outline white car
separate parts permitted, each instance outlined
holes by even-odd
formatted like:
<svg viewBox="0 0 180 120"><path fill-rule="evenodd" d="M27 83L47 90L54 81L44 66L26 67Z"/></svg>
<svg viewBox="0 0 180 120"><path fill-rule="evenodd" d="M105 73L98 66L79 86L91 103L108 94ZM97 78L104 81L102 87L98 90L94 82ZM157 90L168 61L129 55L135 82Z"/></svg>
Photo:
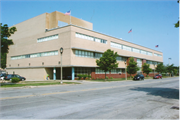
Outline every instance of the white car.
<svg viewBox="0 0 180 120"><path fill-rule="evenodd" d="M7 75L5 74L1 74L0 76L0 80L4 80L4 77Z"/></svg>

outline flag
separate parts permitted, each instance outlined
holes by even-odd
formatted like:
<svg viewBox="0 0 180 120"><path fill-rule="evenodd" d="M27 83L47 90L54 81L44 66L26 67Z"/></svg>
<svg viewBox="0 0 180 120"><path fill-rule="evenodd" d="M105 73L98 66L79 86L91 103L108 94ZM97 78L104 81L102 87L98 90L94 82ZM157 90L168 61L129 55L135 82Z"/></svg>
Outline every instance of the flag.
<svg viewBox="0 0 180 120"><path fill-rule="evenodd" d="M68 11L64 14L66 15L70 15L71 13L71 11Z"/></svg>
<svg viewBox="0 0 180 120"><path fill-rule="evenodd" d="M128 33L132 32L132 29L130 29L130 31Z"/></svg>
<svg viewBox="0 0 180 120"><path fill-rule="evenodd" d="M158 45L154 46L156 47L160 46Z"/></svg>

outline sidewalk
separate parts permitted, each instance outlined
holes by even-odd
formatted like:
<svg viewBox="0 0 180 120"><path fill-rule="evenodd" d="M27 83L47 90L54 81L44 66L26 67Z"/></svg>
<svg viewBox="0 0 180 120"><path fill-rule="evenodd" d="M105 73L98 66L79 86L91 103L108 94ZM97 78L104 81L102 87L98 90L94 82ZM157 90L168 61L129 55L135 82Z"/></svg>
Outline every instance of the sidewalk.
<svg viewBox="0 0 180 120"><path fill-rule="evenodd" d="M98 82L94 81L96 82L92 81L80 80L62 80L62 82L75 82L83 84L84 83L100 83L102 82ZM43 80L24 80L27 81L32 81L33 83L33 81L37 82L38 81L43 81L41 82L45 81L54 82L54 81L59 82L61 82L61 80L45 80L41 79Z"/></svg>

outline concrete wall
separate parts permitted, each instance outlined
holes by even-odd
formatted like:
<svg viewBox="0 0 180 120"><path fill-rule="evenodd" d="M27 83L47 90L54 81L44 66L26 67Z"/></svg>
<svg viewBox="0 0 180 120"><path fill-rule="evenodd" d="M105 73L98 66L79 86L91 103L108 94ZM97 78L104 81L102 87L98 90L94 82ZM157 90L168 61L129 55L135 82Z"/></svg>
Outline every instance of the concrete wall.
<svg viewBox="0 0 180 120"><path fill-rule="evenodd" d="M120 39L115 38L92 31L76 27L72 26L71 27L71 47L75 49L71 51L71 64L73 65L96 66L96 59L92 58L79 57L75 56L75 50L76 48L80 48L85 50L89 50L105 52L108 49L114 50L116 52L120 55L124 56L133 57L134 57L136 62L136 58L144 59L143 63L147 60L162 62L163 62L163 57L154 56L154 55L151 56L142 54L129 51L124 50L111 47L110 44L111 41L125 45L137 48L142 49L149 52L161 54L163 56L162 52L156 51L145 47L128 42ZM93 41L88 40L80 38L77 38L75 35L76 32L91 36L107 40L107 44L100 43ZM121 68L125 67L125 66L124 62L120 61L118 67L122 67ZM150 66L151 68L154 66Z"/></svg>
<svg viewBox="0 0 180 120"><path fill-rule="evenodd" d="M58 27L58 21L60 21L70 24L70 20L71 22L71 24L79 26L85 28L92 30L93 28L93 24L87 21L77 18L72 16L66 15L63 13L57 11L50 13L46 13L47 17L46 18L46 28L49 29L53 28Z"/></svg>
<svg viewBox="0 0 180 120"><path fill-rule="evenodd" d="M28 80L45 80L45 78L47 74L46 70L43 68L29 68L25 69L10 69L6 70L8 71L8 74L13 74L13 70L15 73L15 74L19 74L19 75L24 77Z"/></svg>

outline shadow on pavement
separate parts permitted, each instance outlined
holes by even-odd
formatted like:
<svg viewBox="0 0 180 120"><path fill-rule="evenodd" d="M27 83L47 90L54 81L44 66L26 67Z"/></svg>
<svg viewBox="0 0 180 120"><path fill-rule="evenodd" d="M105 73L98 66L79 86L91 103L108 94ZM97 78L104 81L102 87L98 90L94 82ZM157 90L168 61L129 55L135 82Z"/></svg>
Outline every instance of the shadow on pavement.
<svg viewBox="0 0 180 120"><path fill-rule="evenodd" d="M147 95L161 96L161 97L173 99L179 99L179 89L167 88L153 88L141 87L138 87L130 89L131 90L142 91L147 92Z"/></svg>

